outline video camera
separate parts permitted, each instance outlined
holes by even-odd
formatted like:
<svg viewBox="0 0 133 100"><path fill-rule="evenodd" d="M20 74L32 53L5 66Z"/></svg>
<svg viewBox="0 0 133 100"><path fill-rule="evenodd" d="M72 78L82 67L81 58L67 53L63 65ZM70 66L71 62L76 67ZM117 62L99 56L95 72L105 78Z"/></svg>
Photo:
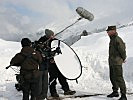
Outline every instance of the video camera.
<svg viewBox="0 0 133 100"><path fill-rule="evenodd" d="M59 54L61 54L61 51L60 47L57 47L56 49L52 51L53 48L49 47L46 42L42 43L42 42L41 42L36 41L32 42L32 47L36 49L35 50L39 51L42 55L44 57L47 59L53 58L57 52L58 55Z"/></svg>

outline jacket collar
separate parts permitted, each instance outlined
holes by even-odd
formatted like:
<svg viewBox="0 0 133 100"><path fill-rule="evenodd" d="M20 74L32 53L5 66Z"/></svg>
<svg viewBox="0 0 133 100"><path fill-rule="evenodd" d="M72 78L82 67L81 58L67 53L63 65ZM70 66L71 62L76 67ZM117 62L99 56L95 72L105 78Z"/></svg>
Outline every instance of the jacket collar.
<svg viewBox="0 0 133 100"><path fill-rule="evenodd" d="M110 37L109 35L110 39L116 38L114 37L118 36L118 33L116 32L117 33L111 36Z"/></svg>

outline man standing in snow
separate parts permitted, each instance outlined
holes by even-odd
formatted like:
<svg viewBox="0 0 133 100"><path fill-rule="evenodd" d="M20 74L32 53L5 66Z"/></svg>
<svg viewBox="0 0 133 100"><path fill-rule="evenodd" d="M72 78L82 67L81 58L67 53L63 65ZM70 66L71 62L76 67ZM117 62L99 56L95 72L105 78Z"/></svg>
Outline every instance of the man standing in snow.
<svg viewBox="0 0 133 100"><path fill-rule="evenodd" d="M53 55L51 56L52 51L51 50L51 42L55 39L54 36L54 32L52 30L46 29L45 31L45 35L38 40L38 42L39 42L46 46L47 49L50 49L45 51L47 52L45 54L49 56L45 57L45 60L47 60L48 70L50 78L49 77L49 82L50 92L52 97L59 97L59 95L57 94L56 87L56 83L57 85L56 79L58 78L59 81L62 86L62 88L64 91L64 95L71 95L75 94L75 91L71 91L69 88L69 86L66 79L61 73L57 67L56 63L55 62L53 57L55 56ZM60 49L61 48L57 47L55 52L58 53L60 53Z"/></svg>
<svg viewBox="0 0 133 100"><path fill-rule="evenodd" d="M119 37L117 32L116 31L116 26L108 26L107 30L106 30L110 38L109 49L109 62L110 76L110 80L112 84L113 88L112 86L113 92L106 97L108 97L112 98L113 97L117 97L119 96L118 92L118 88L120 88L121 96L119 100L127 100L126 93L126 87L125 82L123 76L122 62L123 63L124 63L126 58L126 52L125 48L126 50L125 44L121 38Z"/></svg>
<svg viewBox="0 0 133 100"><path fill-rule="evenodd" d="M39 71L39 68L38 67L42 61L42 59L41 54L37 51L34 50L31 46L31 41L27 38L23 38L21 41L22 48L20 53L17 53L11 60L10 65L15 66L20 66L20 75L22 76L23 80L23 82L21 82L23 94L23 99L21 100L29 100L29 95L31 94L31 98L30 100L41 100L39 99L40 91L39 84L40 84L42 73L43 72Z"/></svg>

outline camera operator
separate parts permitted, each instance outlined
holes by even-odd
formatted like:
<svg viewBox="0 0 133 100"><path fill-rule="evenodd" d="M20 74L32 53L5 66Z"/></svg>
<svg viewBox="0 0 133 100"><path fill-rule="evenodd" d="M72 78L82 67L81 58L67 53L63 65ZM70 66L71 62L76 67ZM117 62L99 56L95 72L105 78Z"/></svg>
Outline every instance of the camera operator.
<svg viewBox="0 0 133 100"><path fill-rule="evenodd" d="M26 38L23 38L21 41L22 48L20 52L21 53L18 53L12 58L10 62L10 66L9 66L5 68L7 69L11 66L20 66L20 74L22 77L23 82L21 82L22 88L23 96L22 100L29 100L29 97L31 94L31 98L30 100L40 100L38 96L40 95L40 88L38 84L40 84L42 73L43 72L39 71L39 68L38 67L42 61L42 58L40 53L32 48L31 42L30 39Z"/></svg>
<svg viewBox="0 0 133 100"><path fill-rule="evenodd" d="M55 40L54 32L52 30L46 29L45 31L45 35L38 40L38 43L42 44L44 46L40 46L44 48L42 49L38 50L45 54L45 56L43 58L43 62L41 67L40 70L43 70L45 74L43 75L45 75L43 79L42 95L44 92L46 96L47 90L47 86L48 86L47 84L48 82L46 70L48 69L49 74L50 78L49 76L49 82L50 92L52 97L59 97L58 93L57 95L56 86L57 83L56 80L58 78L59 81L61 85L65 95L72 95L76 93L75 91L71 91L69 88L69 86L66 79L61 73L57 67L56 62L55 64L54 57L55 53L59 53L57 54L61 53L60 47L57 47L55 51L51 51L51 43L54 39Z"/></svg>

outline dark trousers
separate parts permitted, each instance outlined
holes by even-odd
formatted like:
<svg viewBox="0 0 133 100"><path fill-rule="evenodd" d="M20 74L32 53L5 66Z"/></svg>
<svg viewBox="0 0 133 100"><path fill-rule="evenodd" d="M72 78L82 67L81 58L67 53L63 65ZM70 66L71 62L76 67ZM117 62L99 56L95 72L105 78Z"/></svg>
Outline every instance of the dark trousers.
<svg viewBox="0 0 133 100"><path fill-rule="evenodd" d="M42 79L42 86L41 84L42 88L41 93L42 98L47 98L48 86L48 70L44 70L43 72Z"/></svg>
<svg viewBox="0 0 133 100"><path fill-rule="evenodd" d="M36 100L37 94L38 92L37 87L37 83L28 82L24 82L22 92L23 90L23 100L29 100L29 95L31 94L31 99L30 100Z"/></svg>
<svg viewBox="0 0 133 100"><path fill-rule="evenodd" d="M41 87L40 87L42 83L41 82L42 75L38 76L37 78L25 79L24 78L24 83L22 85L23 96L23 100L29 100L29 97L31 94L31 99L30 100L39 100L37 99L41 92Z"/></svg>
<svg viewBox="0 0 133 100"><path fill-rule="evenodd" d="M50 92L51 94L56 93L57 93L56 88L56 83L57 85L56 79L58 78L60 85L61 83L62 88L64 91L68 91L69 90L69 86L66 79L61 73L57 67L55 63L51 63L49 67L49 74L50 78L49 76L49 82Z"/></svg>
<svg viewBox="0 0 133 100"><path fill-rule="evenodd" d="M113 86L113 88L112 86L113 91L118 91L118 88L120 88L121 93L126 94L126 87L125 82L123 76L123 74L122 65L112 65L114 66L109 66L110 70L110 79Z"/></svg>

